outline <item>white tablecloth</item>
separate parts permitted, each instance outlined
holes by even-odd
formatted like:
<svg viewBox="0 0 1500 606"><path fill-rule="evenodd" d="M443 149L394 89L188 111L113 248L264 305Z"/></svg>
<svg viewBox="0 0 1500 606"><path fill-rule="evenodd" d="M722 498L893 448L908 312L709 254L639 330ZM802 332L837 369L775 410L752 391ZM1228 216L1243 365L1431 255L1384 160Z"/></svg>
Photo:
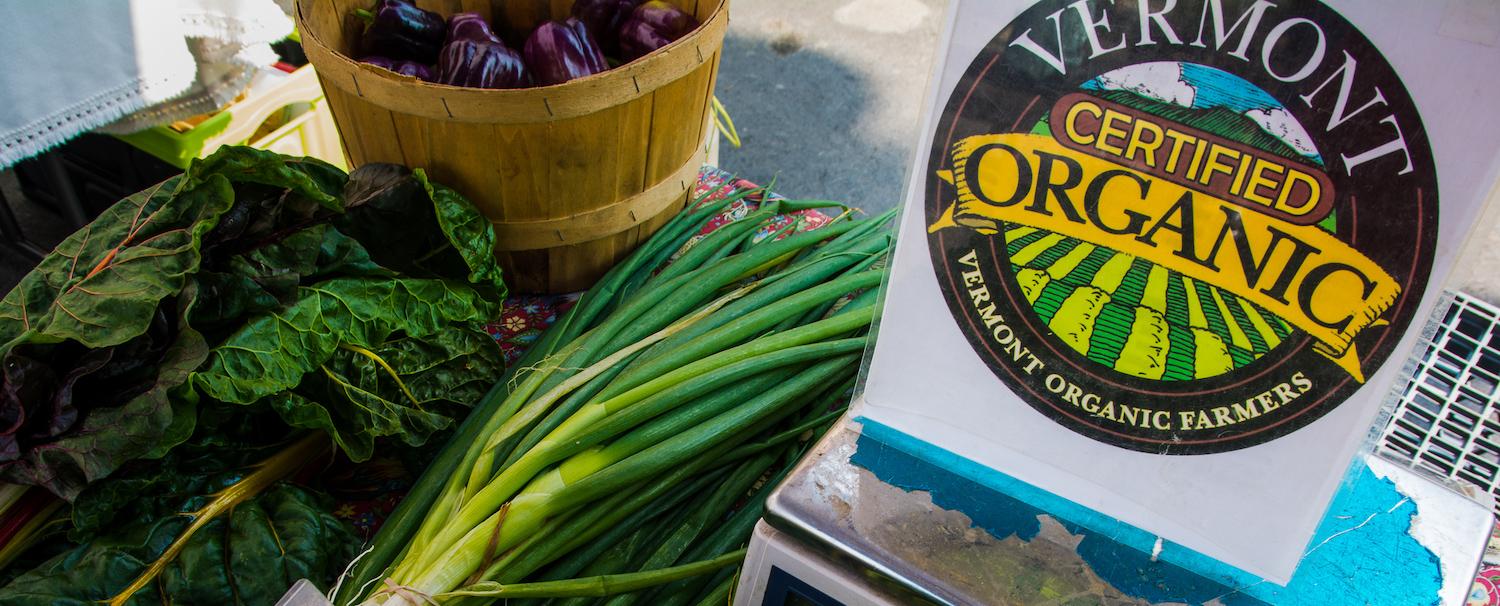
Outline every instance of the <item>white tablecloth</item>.
<svg viewBox="0 0 1500 606"><path fill-rule="evenodd" d="M127 132L215 109L233 98L246 84L257 68L275 61L268 44L291 33L292 22L274 0L11 0L0 4L0 55L9 59L6 69L0 71L0 169L62 143L83 132L110 125L113 132Z"/></svg>

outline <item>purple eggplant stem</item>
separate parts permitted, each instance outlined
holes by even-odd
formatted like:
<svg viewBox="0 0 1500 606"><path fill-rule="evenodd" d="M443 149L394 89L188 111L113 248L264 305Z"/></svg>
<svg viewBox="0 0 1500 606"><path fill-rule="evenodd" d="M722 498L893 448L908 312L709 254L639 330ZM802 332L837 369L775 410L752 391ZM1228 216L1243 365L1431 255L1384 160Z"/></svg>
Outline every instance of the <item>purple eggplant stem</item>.
<svg viewBox="0 0 1500 606"><path fill-rule="evenodd" d="M576 18L570 18L565 22L551 21L543 23L531 34L524 46L525 61L537 83L543 85L553 85L605 71L608 67L603 55L584 22Z"/></svg>

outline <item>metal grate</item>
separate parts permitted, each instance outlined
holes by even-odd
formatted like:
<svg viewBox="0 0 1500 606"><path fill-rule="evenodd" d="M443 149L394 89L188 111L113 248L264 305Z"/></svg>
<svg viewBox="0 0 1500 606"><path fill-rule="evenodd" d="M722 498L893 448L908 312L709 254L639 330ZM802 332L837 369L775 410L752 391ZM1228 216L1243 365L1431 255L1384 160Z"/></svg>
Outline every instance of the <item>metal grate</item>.
<svg viewBox="0 0 1500 606"><path fill-rule="evenodd" d="M1441 303L1416 350L1418 354L1408 365L1409 380L1400 388L1398 401L1381 437L1380 449L1386 457L1447 479L1470 484L1497 496L1497 515L1500 515L1500 392L1500 309L1463 293L1450 293L1446 310Z"/></svg>

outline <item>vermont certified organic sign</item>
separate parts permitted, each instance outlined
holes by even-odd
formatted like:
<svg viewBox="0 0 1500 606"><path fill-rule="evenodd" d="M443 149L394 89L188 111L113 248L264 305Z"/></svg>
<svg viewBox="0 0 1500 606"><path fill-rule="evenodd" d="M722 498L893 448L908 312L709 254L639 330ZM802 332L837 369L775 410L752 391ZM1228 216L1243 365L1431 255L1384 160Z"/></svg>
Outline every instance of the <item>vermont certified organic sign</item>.
<svg viewBox="0 0 1500 606"><path fill-rule="evenodd" d="M1162 538L1161 558L1191 567L1205 555L1276 583L1289 579L1376 418L1471 228L1500 174L1500 31L1500 4L1487 0L953 0L940 65L928 97L880 326L857 414L936 448L928 458L942 462L949 453Z"/></svg>
<svg viewBox="0 0 1500 606"><path fill-rule="evenodd" d="M1037 411L1074 432L1117 447L1171 455L1215 454L1273 441L1307 425L1343 404L1387 359L1410 324L1428 280L1437 239L1440 186L1422 115L1384 54L1342 15L1317 2L1100 2L1049 0L1034 5L1009 22L969 64L943 104L924 177L926 237L942 295L968 342L997 378Z"/></svg>

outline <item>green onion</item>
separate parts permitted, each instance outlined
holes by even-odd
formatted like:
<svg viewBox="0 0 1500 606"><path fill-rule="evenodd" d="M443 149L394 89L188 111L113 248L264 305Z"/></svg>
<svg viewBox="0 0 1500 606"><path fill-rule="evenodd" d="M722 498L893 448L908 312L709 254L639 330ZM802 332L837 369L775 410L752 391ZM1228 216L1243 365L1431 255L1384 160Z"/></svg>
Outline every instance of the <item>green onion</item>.
<svg viewBox="0 0 1500 606"><path fill-rule="evenodd" d="M433 560L412 585L422 592L431 593L463 580L480 566L484 551L493 545L500 550L509 549L551 515L561 514L577 506L605 496L662 471L680 461L703 453L720 442L732 440L759 421L788 412L787 405L850 368L854 358L845 356L820 363L738 408L618 461L600 461L569 459L588 471L572 473L567 461L535 479L508 502L508 508L496 511L462 536L452 548ZM446 545L447 534L439 534L435 544ZM463 512L454 519L463 520Z"/></svg>
<svg viewBox="0 0 1500 606"><path fill-rule="evenodd" d="M696 602L696 606L724 606L730 603L730 597L737 576L720 571L711 584L712 588L709 592ZM723 576L722 580L718 580L718 576Z"/></svg>
<svg viewBox="0 0 1500 606"><path fill-rule="evenodd" d="M745 541L770 489L791 468L811 433L825 430L841 412L875 316L881 272L876 269L891 247L882 225L890 217L851 221L847 212L819 230L797 233L795 224L755 239L766 222L781 210L832 206L823 202L773 202L700 238L697 233L733 200L703 204L699 200L674 218L587 293L547 334L521 370L514 370L480 404L413 490L414 497L399 512L336 596L343 605L357 595L367 604L405 606L432 596L465 606L501 597L588 598L620 593L611 606L667 603L687 605L728 590L732 576L689 564L714 561ZM760 487L745 505L732 512L752 484ZM742 199L765 191L736 193Z"/></svg>
<svg viewBox="0 0 1500 606"><path fill-rule="evenodd" d="M714 570L739 563L745 555L745 550L741 549L710 559L659 570L575 579L506 585L492 582L481 582L462 589L438 594L437 597L472 596L496 598L606 596L648 588L678 580L701 575Z"/></svg>
<svg viewBox="0 0 1500 606"><path fill-rule="evenodd" d="M697 504L689 513L665 538L641 565L632 567L649 569L667 567L677 561L689 547L703 535L710 524L723 518L734 504L764 475L765 470L776 457L766 454L743 462L719 488ZM605 606L630 606L642 598L641 594L632 593L617 596L608 602Z"/></svg>

